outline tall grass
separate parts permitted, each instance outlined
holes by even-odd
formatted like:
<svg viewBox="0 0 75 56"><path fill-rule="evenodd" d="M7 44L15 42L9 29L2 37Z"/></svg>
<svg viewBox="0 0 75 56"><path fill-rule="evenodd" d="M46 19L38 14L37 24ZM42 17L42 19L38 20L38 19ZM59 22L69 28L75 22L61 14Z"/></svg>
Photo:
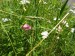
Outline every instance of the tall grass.
<svg viewBox="0 0 75 56"><path fill-rule="evenodd" d="M65 0L64 3L60 0L28 0L31 2L28 4L20 4L20 1L22 0L0 0L0 56L75 56L75 47L74 49L75 45L74 43L75 41L75 30L74 31L73 33L71 30L73 28L75 29L75 22L75 18L74 20L75 17L73 13L69 12L69 6L67 6L67 4L68 0ZM23 29L22 26L25 24L27 24L31 26L32 28L33 29L29 30L28 31ZM43 39L41 33L44 31L48 31L48 33L49 33L47 38L45 39ZM7 19L7 21L4 21L4 19ZM66 22L64 25L65 20Z"/></svg>

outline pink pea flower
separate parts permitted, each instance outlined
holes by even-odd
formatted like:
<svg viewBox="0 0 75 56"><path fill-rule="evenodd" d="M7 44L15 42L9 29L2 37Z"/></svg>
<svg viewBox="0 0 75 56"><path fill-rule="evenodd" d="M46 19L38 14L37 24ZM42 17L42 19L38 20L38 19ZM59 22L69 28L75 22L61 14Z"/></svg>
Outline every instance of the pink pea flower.
<svg viewBox="0 0 75 56"><path fill-rule="evenodd" d="M21 27L25 30L30 30L31 28L31 26L27 24L25 24Z"/></svg>

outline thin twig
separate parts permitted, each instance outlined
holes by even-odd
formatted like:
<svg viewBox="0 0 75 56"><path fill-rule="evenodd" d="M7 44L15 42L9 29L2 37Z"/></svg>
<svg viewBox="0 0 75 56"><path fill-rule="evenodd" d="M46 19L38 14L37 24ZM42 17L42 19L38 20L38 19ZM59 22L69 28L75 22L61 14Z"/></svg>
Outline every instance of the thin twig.
<svg viewBox="0 0 75 56"><path fill-rule="evenodd" d="M42 39L31 51L26 54L26 56L30 56L28 55L33 51L42 43L44 39Z"/></svg>
<svg viewBox="0 0 75 56"><path fill-rule="evenodd" d="M58 23L49 33L48 36L52 33L61 22L70 14L68 12ZM28 55L37 48L45 39L43 39L34 47L33 48L33 49L26 54L26 56L30 56Z"/></svg>
<svg viewBox="0 0 75 56"><path fill-rule="evenodd" d="M54 31L59 24L70 14L68 12L58 23L49 33L50 34Z"/></svg>

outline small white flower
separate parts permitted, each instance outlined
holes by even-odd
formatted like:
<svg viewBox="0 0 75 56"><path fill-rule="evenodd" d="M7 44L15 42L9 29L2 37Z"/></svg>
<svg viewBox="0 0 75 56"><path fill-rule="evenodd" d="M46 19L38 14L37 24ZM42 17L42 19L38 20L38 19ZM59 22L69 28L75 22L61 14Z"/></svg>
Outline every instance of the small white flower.
<svg viewBox="0 0 75 56"><path fill-rule="evenodd" d="M47 4L47 2L43 1L43 4Z"/></svg>
<svg viewBox="0 0 75 56"><path fill-rule="evenodd" d="M39 0L39 3L43 2L43 4L47 4L48 3L43 0Z"/></svg>
<svg viewBox="0 0 75 56"><path fill-rule="evenodd" d="M21 0L20 3L21 4L29 4L31 2L28 0Z"/></svg>
<svg viewBox="0 0 75 56"><path fill-rule="evenodd" d="M75 6L71 6L74 8L75 10Z"/></svg>
<svg viewBox="0 0 75 56"><path fill-rule="evenodd" d="M65 24L66 27L69 27L69 25L67 21L65 20L63 20L62 23Z"/></svg>
<svg viewBox="0 0 75 56"><path fill-rule="evenodd" d="M71 32L74 33L75 29L75 28L71 28Z"/></svg>
<svg viewBox="0 0 75 56"><path fill-rule="evenodd" d="M67 27L69 27L69 24L67 23L64 25Z"/></svg>
<svg viewBox="0 0 75 56"><path fill-rule="evenodd" d="M44 39L48 37L48 33L49 32L45 31L41 33L43 39Z"/></svg>
<svg viewBox="0 0 75 56"><path fill-rule="evenodd" d="M51 23L51 21L49 20L46 22Z"/></svg>
<svg viewBox="0 0 75 56"><path fill-rule="evenodd" d="M2 21L5 22L10 21L10 19L6 18L2 18Z"/></svg>
<svg viewBox="0 0 75 56"><path fill-rule="evenodd" d="M52 20L56 21L58 19L56 17Z"/></svg>
<svg viewBox="0 0 75 56"><path fill-rule="evenodd" d="M59 39L59 37L56 38Z"/></svg>
<svg viewBox="0 0 75 56"><path fill-rule="evenodd" d="M62 30L62 26L61 28L60 24L56 30L59 32L63 31Z"/></svg>
<svg viewBox="0 0 75 56"><path fill-rule="evenodd" d="M68 10L72 12L74 10L72 9Z"/></svg>
<svg viewBox="0 0 75 56"><path fill-rule="evenodd" d="M39 0L39 3L43 2L41 1L43 0Z"/></svg>
<svg viewBox="0 0 75 56"><path fill-rule="evenodd" d="M60 18L57 19L60 20Z"/></svg>
<svg viewBox="0 0 75 56"><path fill-rule="evenodd" d="M47 38L47 36L42 36L43 39Z"/></svg>
<svg viewBox="0 0 75 56"><path fill-rule="evenodd" d="M46 31L45 31L41 33L41 35L46 36L48 36L48 32Z"/></svg>
<svg viewBox="0 0 75 56"><path fill-rule="evenodd" d="M70 10L71 12L75 14L75 10L71 9Z"/></svg>
<svg viewBox="0 0 75 56"><path fill-rule="evenodd" d="M63 20L62 23L65 24L67 23L66 20Z"/></svg>

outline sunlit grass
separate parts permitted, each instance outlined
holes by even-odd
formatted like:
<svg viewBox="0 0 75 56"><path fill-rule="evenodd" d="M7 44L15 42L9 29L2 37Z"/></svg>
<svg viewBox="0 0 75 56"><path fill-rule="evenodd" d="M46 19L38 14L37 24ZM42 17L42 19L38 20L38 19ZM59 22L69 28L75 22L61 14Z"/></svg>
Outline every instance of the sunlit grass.
<svg viewBox="0 0 75 56"><path fill-rule="evenodd" d="M64 3L60 0L59 1L57 0L27 0L27 2L20 0L0 0L0 56L75 56L75 47L74 49L75 45L74 43L75 41L75 18L74 9L70 10L69 6L67 6L67 4L68 0L65 0ZM46 32L44 31L48 32L48 35L45 35L45 38L41 38L44 37L40 34L43 32Z"/></svg>

